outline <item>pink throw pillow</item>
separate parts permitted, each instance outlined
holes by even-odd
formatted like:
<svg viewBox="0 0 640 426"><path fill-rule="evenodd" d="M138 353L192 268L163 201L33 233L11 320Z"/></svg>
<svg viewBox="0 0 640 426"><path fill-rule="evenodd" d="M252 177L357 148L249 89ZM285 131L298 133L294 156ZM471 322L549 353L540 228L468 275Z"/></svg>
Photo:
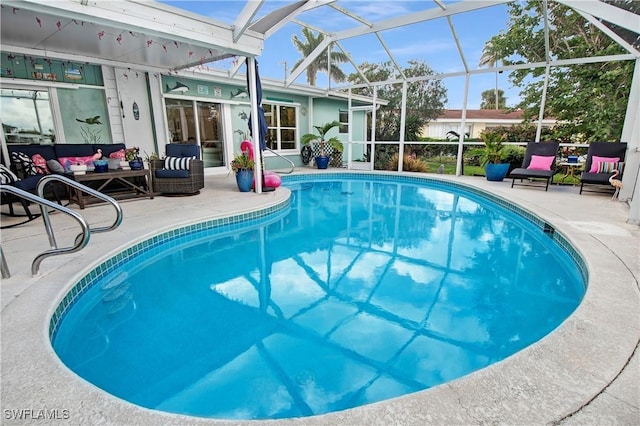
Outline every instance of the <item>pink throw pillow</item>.
<svg viewBox="0 0 640 426"><path fill-rule="evenodd" d="M70 170L69 166L78 164L85 165L88 167L93 167L93 156L87 156L83 157L61 157L57 159L63 167L68 171Z"/></svg>
<svg viewBox="0 0 640 426"><path fill-rule="evenodd" d="M109 158L112 159L118 159L122 161L126 160L125 159L125 149L121 149L117 151L115 151L109 154Z"/></svg>
<svg viewBox="0 0 640 426"><path fill-rule="evenodd" d="M527 169L530 170L538 170L549 171L552 163L555 157L553 156L542 156L532 155L530 163Z"/></svg>
<svg viewBox="0 0 640 426"><path fill-rule="evenodd" d="M589 173L598 173L598 171L599 163L612 162L619 162L619 157L604 157L592 156L592 162L591 167L589 171Z"/></svg>
<svg viewBox="0 0 640 426"><path fill-rule="evenodd" d="M40 154L34 154L31 159L39 174L49 174L51 173L47 166L46 161L42 155Z"/></svg>

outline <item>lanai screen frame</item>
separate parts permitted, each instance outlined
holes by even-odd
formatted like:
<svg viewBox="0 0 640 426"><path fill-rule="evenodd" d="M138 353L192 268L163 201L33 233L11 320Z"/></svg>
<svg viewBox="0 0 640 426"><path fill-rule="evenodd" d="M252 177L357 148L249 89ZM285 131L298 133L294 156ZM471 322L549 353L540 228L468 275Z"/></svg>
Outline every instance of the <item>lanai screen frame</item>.
<svg viewBox="0 0 640 426"><path fill-rule="evenodd" d="M629 143L629 150L626 160L626 170L637 173L625 173L623 180L624 187L619 196L621 200L632 201L635 189L640 186L638 182L640 165L637 153L640 148L640 132L636 119L640 113L640 52L599 20L601 19L636 33L640 32L640 18L632 13L597 0L578 1L560 0L541 0L545 11L549 2L554 1L571 8L626 50L626 54L587 57L571 59L553 60L549 52L549 31L548 20L544 16L545 48L546 56L544 62L529 63L504 66L495 66L479 69L470 69L450 16L489 7L511 3L513 0L494 0L478 1L464 0L454 3L446 4L440 0L432 0L436 7L405 16L392 18L373 23L356 16L345 9L330 5L361 23L361 26L333 33L325 32L317 28L309 27L324 34L324 41L285 79L285 86L289 85L301 75L309 64L323 51L334 44L341 49L340 41L350 38L375 33L402 78L393 80L369 82L363 84L343 86L340 90L351 90L365 87L374 88L379 85L402 84L402 98L398 170L402 170L407 83L420 81L465 76L465 88L461 124L460 129L465 128L469 82L471 75L534 68L545 68L543 92L538 117L544 117L548 80L551 67L576 65L590 63L634 60L635 66L621 139ZM406 78L392 54L378 32L439 18L446 18L465 70L459 72L445 73L422 77ZM456 175L462 175L462 153L465 133L461 130L458 147ZM535 142L539 142L542 128L542 120L538 120ZM632 213L630 219L639 220L638 207L632 204ZM330 77L326 88L328 92L332 90ZM375 127L375 107L372 126ZM353 139L349 132L349 143ZM306 25L299 21L300 25Z"/></svg>
<svg viewBox="0 0 640 426"><path fill-rule="evenodd" d="M124 28L154 35L170 43L192 42L201 47L221 48L223 53L216 58L222 58L229 54L251 58L251 63L262 51L262 41L290 22L325 33L325 41L295 69L283 82L283 87L289 87L311 62L326 48L334 45L341 49L340 40L374 33L402 76L402 71L379 33L384 30L402 27L439 18L447 20L458 49L464 69L459 72L381 82L366 82L367 86L396 83L403 83L403 94L400 136L403 137L407 82L422 79L441 79L463 75L466 81L461 129L465 124L470 75L537 67L546 67L545 86L547 81L550 67L619 60L634 60L635 64L629 99L621 139L629 143L626 168L620 199L629 201L631 205L630 221L640 221L640 201L633 199L640 177L640 130L637 118L640 113L640 52L599 21L601 19L636 33L640 32L637 15L597 0L574 1L570 0L540 0L545 7L552 1L562 4L574 10L623 47L628 54L563 60L551 60L547 41L545 62L475 69L469 67L450 16L508 3L513 0L463 0L445 3L441 0L424 1L434 7L414 13L373 22L352 13L342 6L342 0L302 0L290 3L259 19L254 19L265 0L248 1L232 25L220 23L193 13L176 13L180 10L159 3L136 0L121 0L113 2L90 2L86 0L2 0L7 12L12 7L37 14L44 13L65 19L92 19L117 31ZM355 20L359 24L353 28L331 33L298 20L307 10L329 7ZM3 50L18 49L23 53L68 59L79 59L73 52L39 45L4 46ZM105 58L99 51L79 56L99 64L122 64L117 57ZM165 72L174 72L203 64L207 57L194 60L178 62ZM146 71L159 72L158 66L145 57L130 64ZM456 174L461 174L463 132L460 132ZM547 92L543 91L539 117L543 117ZM188 29L203 27L210 32L211 36ZM332 88L329 77L326 92L337 92L337 88ZM231 78L239 70L239 65L227 73ZM252 113L256 114L257 106L252 98ZM539 140L541 120L539 120L536 140ZM25 39L32 28L23 28ZM339 88L350 91L358 85ZM398 169L402 171L402 156L400 156ZM175 20L178 28L172 28L171 19ZM158 14L164 18L160 22L153 14ZM544 23L548 41L548 27L545 19ZM349 142L353 138L349 131ZM399 143L403 150L404 141Z"/></svg>

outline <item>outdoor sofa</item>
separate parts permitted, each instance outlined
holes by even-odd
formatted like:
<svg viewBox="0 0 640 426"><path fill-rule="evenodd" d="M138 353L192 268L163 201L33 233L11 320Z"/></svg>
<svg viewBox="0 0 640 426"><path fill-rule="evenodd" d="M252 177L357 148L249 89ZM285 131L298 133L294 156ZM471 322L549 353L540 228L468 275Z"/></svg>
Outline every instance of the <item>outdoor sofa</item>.
<svg viewBox="0 0 640 426"><path fill-rule="evenodd" d="M5 183L28 192L35 193L37 185L41 178L50 173L56 173L60 174L69 173L69 169L64 167L63 162L68 166L71 161L88 161L96 155L100 150L103 158L107 159L111 154L121 151L124 155L125 144L121 143L113 144L7 144L9 158L3 158L3 164L9 168L17 179ZM14 215L13 203L20 202L30 220L38 216L29 211L28 202L8 193L2 193L2 205L9 205L9 214ZM58 202L67 196L66 188L55 182L51 182L47 185L45 196Z"/></svg>

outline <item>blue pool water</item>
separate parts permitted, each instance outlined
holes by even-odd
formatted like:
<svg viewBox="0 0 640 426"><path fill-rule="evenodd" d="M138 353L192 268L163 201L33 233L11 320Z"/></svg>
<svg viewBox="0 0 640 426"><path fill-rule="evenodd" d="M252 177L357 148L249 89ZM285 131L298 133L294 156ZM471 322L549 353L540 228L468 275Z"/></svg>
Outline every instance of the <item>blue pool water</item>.
<svg viewBox="0 0 640 426"><path fill-rule="evenodd" d="M510 356L551 332L578 306L585 290L583 275L571 256L552 239L553 230L533 223L478 195L454 186L375 176L335 178L286 178L284 184L293 192L289 207L231 226L196 229L142 251L104 268L98 280L72 302L51 334L55 351L71 370L107 392L138 405L168 412L224 419L267 419L307 416L346 409L430 388L470 373Z"/></svg>

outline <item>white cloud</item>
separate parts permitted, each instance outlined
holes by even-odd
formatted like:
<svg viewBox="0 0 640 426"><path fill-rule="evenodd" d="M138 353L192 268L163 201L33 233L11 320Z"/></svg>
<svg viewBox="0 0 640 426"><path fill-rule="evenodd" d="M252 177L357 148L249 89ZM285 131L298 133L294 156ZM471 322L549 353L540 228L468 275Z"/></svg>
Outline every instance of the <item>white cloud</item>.
<svg viewBox="0 0 640 426"><path fill-rule="evenodd" d="M396 48L390 48L391 52L395 55L400 56L410 56L414 59L416 55L421 55L426 54L452 50L450 49L455 49L455 44L451 42L443 41L436 42L428 42L430 43L421 42Z"/></svg>

